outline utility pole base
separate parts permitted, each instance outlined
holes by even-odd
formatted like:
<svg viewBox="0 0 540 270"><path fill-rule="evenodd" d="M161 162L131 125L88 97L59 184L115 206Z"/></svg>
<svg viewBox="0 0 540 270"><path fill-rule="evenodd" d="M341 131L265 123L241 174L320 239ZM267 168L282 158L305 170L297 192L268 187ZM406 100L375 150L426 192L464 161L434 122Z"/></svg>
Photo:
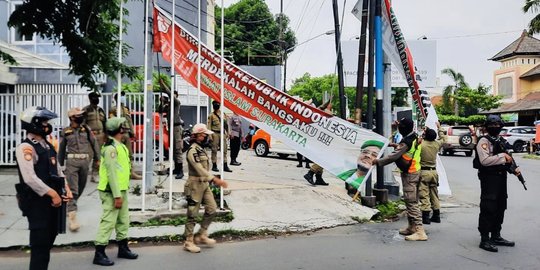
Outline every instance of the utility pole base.
<svg viewBox="0 0 540 270"><path fill-rule="evenodd" d="M365 206L372 208L375 207L376 203L376 197L374 196L365 196L361 197L361 203L364 207Z"/></svg>
<svg viewBox="0 0 540 270"><path fill-rule="evenodd" d="M386 189L382 189L374 188L373 190L373 194L376 198L376 201L380 203L387 203L388 201L388 190Z"/></svg>
<svg viewBox="0 0 540 270"><path fill-rule="evenodd" d="M400 187L399 183L396 182L395 184L386 184L384 185L384 189L388 190L388 193L395 196L399 196L400 191Z"/></svg>

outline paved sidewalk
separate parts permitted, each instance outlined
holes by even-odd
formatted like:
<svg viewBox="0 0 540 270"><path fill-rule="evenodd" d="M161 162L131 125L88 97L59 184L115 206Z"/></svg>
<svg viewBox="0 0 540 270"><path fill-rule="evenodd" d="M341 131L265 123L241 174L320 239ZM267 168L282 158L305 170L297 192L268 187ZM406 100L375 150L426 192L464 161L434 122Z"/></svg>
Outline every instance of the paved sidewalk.
<svg viewBox="0 0 540 270"><path fill-rule="evenodd" d="M213 223L210 228L211 232L227 229L246 230L257 230L266 229L278 231L306 231L357 223L351 218L369 219L375 214L375 210L360 205L352 201L345 191L343 182L327 173L323 176L330 186L310 186L303 178L308 169L296 167L297 162L292 155L288 160L271 156L264 158L258 157L251 151L241 151L238 160L242 162L242 166L230 166L233 172L225 174L224 178L229 182L229 189L233 192L224 198L234 213L234 220L229 223ZM22 216L16 204L14 184L18 182L17 170L0 168L0 248L28 245L27 219ZM100 203L95 183L89 182L83 195L79 200L78 220L82 225L79 232L60 235L54 243L58 245L94 241L101 212ZM183 201L174 201L173 212L168 212L168 201L161 196L161 192L169 193L169 183L164 176L154 176L154 185L162 181L163 190L157 194L147 194L145 204L145 212L139 211L142 207L142 196L130 194L129 202L133 221L158 214L165 215L174 215L182 211ZM157 226L153 227L131 227L129 233L129 237L146 237L182 234L184 230L183 226ZM173 180L173 193L182 191L187 176L182 180ZM131 187L141 183L141 181L132 181Z"/></svg>

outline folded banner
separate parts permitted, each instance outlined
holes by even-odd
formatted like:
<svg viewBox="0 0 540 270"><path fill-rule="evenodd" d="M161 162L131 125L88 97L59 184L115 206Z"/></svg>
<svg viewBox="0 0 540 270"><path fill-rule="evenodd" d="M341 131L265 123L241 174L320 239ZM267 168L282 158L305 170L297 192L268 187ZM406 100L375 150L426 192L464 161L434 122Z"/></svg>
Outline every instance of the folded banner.
<svg viewBox="0 0 540 270"><path fill-rule="evenodd" d="M347 177L339 177L358 188L365 176L371 172L371 160L379 156L388 143L387 139L375 133L343 120L280 91L244 71L225 59L223 64L224 94L224 106L240 115L252 123L307 157L334 175L341 175L347 172L354 171ZM154 51L160 51L164 59L170 62L172 54L172 30L176 30L174 44L175 70L188 82L193 86L197 86L197 63L201 60L201 91L216 100L220 100L221 90L220 81L222 76L220 55L202 44L200 57L197 52L198 40L176 22L174 28L170 15L157 6L154 9L154 45Z"/></svg>

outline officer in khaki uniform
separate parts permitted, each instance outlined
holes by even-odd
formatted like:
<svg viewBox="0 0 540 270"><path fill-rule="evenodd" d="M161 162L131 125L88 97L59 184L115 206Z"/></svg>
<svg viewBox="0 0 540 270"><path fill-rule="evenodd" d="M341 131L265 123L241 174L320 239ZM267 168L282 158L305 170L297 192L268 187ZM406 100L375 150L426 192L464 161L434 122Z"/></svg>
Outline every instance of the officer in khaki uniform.
<svg viewBox="0 0 540 270"><path fill-rule="evenodd" d="M164 95L162 101L161 112L167 114L168 126L168 130L170 127L170 120L171 122L170 113L170 101L169 97L172 97L174 101L173 116L174 120L172 138L174 141L174 149L173 154L175 163L173 172L176 176L174 177L177 179L181 179L184 177L183 166L183 159L182 155L183 151L183 140L182 135L184 122L181 117L180 110L181 103L178 97L177 92L174 92L174 98L169 88L163 80L160 80L160 85L162 90L166 95Z"/></svg>
<svg viewBox="0 0 540 270"><path fill-rule="evenodd" d="M438 131L426 127L422 136L422 147L420 164L421 166L419 187L418 188L418 192L420 203L420 209L422 212L422 224L430 224L431 222L440 223L440 205L438 193L438 187L439 183L438 174L436 168L436 161L439 150L446 141L446 136L441 128L439 123L437 122ZM431 210L433 210L433 214L430 219ZM439 139L437 139L437 134L438 132Z"/></svg>
<svg viewBox="0 0 540 270"><path fill-rule="evenodd" d="M68 213L69 229L73 232L77 231L81 227L76 218L77 202L83 192L87 182L89 168L92 156L94 159L94 163L98 165L100 161L99 148L96 139L90 129L86 125L82 124L84 120L84 111L78 107L73 107L68 112L68 116L70 120L70 125L62 130L60 134L60 143L58 157L58 161L61 166L65 167L65 176L74 196L73 200L68 203L67 209Z"/></svg>
<svg viewBox="0 0 540 270"><path fill-rule="evenodd" d="M204 124L200 123L193 127L192 135L191 139L192 143L187 153L188 171L189 176L184 187L184 192L188 204L187 215L187 222L185 226L185 232L186 240L184 244L184 249L193 253L198 253L201 249L195 244L204 244L212 247L217 241L208 237L208 229L213 219L217 209L217 205L214 199L213 194L209 186L209 182L213 182L217 185L226 188L228 183L209 173L209 166L208 155L204 148L208 142L208 136L214 133L207 129ZM201 203L205 206L205 212L200 225L201 227L198 233L194 236L194 229Z"/></svg>
<svg viewBox="0 0 540 270"><path fill-rule="evenodd" d="M95 242L95 254L93 263L104 266L109 266L114 264L105 253L105 249L108 244L113 230L115 230L118 247L118 258L137 259L138 255L132 252L128 246L129 213L128 204L128 196L131 166L130 162L129 153L126 146L120 141L127 130L122 127L125 122L125 118L113 117L108 120L106 126L106 131L109 136L108 140L102 148L101 153L103 163L100 167L100 179L97 188L101 201L103 212L101 217Z"/></svg>
<svg viewBox="0 0 540 270"><path fill-rule="evenodd" d="M103 146L105 139L106 141L107 136L105 132L106 114L104 110L100 106L99 108L99 103L101 95L99 92L92 92L88 94L90 104L84 107L83 110L85 113L85 124L89 127L96 138L99 149ZM99 171L99 167L96 162L94 165L91 169L91 182L97 183L97 172Z"/></svg>
<svg viewBox="0 0 540 270"><path fill-rule="evenodd" d="M211 149L212 171L218 172L219 170L217 166L217 154L221 144L223 151L223 170L226 172L232 172L227 164L227 144L226 139L228 136L227 129L228 131L227 119L222 120L224 121L223 137L222 139L220 135L221 125L221 121L220 114L221 116L220 107L220 103L214 100L212 103L213 108L213 112L208 116L207 126L213 133L211 139Z"/></svg>
<svg viewBox="0 0 540 270"><path fill-rule="evenodd" d="M133 124L132 120L130 116L130 110L126 106L127 102L126 101L125 92L122 90L120 99L121 107L121 113L120 117L122 117L126 119L123 125L126 130L120 142L124 143L128 150L130 159L133 163L133 151L131 143L131 139L135 137ZM117 115L117 106L112 106L109 111L109 118L116 117ZM132 169L131 174L131 178L135 180L141 180L142 176L136 173ZM118 102L117 97L117 93L113 97L116 102Z"/></svg>

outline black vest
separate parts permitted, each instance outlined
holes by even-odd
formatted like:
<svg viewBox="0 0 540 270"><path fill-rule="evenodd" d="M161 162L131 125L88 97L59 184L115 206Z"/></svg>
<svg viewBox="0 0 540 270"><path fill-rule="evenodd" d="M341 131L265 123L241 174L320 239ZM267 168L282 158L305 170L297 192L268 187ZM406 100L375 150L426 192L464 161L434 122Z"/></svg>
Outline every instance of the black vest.
<svg viewBox="0 0 540 270"><path fill-rule="evenodd" d="M45 142L49 145L49 149L47 149L38 142L34 142L30 139L26 138L23 142L27 143L33 147L38 157L38 162L34 166L34 170L37 176L46 184L51 187L50 179L52 175L58 175L57 158L57 154L52 145L48 142ZM25 183L22 178L22 175L19 171L19 175L21 182Z"/></svg>
<svg viewBox="0 0 540 270"><path fill-rule="evenodd" d="M500 165L486 166L482 165L480 161L478 156L477 147L475 147L475 156L473 160L473 168L478 169L480 173L497 172L503 172L508 170L508 165ZM495 139L490 136L482 136L478 138L478 142L482 138L486 138L490 142L493 147L493 156L501 153L507 153L505 146L506 142L505 139L499 136Z"/></svg>

